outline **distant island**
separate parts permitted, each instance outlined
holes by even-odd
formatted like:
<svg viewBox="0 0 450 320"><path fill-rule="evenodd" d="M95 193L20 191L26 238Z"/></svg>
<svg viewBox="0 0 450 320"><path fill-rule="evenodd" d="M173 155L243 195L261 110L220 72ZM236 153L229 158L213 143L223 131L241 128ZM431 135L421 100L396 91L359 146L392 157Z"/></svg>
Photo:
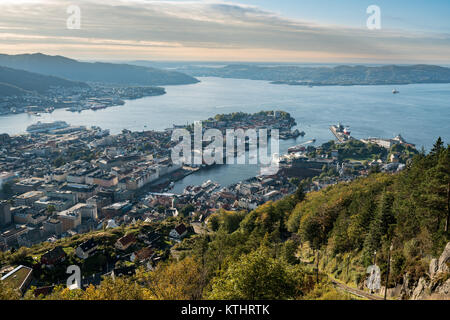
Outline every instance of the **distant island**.
<svg viewBox="0 0 450 320"><path fill-rule="evenodd" d="M200 77L214 77L270 81L274 84L303 85L310 86L326 86L367 85L395 85L414 84L437 83L450 83L450 68L431 65L419 65L403 66L391 65L370 67L366 66L311 67L293 66L274 66L248 65L229 65L222 67L194 66L183 67L183 71L193 76Z"/></svg>
<svg viewBox="0 0 450 320"><path fill-rule="evenodd" d="M33 54L12 55L0 54L0 66L27 71L44 75L53 76L75 81L105 83L117 85L138 86L152 86L175 85L191 84L200 82L196 78L179 72L125 64L104 63L96 62L92 63L88 62L82 62L61 56L52 56L39 53Z"/></svg>

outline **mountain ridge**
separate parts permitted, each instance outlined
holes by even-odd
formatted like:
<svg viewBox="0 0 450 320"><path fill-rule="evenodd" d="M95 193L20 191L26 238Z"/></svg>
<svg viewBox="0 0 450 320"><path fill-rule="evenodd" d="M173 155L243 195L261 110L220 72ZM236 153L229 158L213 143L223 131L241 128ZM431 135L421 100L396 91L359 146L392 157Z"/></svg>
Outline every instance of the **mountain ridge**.
<svg viewBox="0 0 450 320"><path fill-rule="evenodd" d="M200 81L188 75L174 71L168 71L154 68L144 67L128 64L119 64L99 62L83 62L62 56L52 56L39 53L30 54L12 55L0 54L0 66L12 68L76 81L89 82L95 82L125 85L146 85L150 86L163 85L169 85L192 84Z"/></svg>
<svg viewBox="0 0 450 320"><path fill-rule="evenodd" d="M334 67L314 67L292 66L285 65L281 66L264 66L240 64L231 64L224 67L216 68L192 66L186 67L183 71L194 76L202 77L213 76L215 77L270 81L275 84L304 85L379 85L423 83L450 83L450 68L432 65L421 64L408 66L390 65L379 66L347 65L342 65Z"/></svg>
<svg viewBox="0 0 450 320"><path fill-rule="evenodd" d="M73 81L51 76L20 70L0 66L0 95L4 96L21 95L31 92L44 93L53 87L60 87L71 88L78 87L83 88L88 86L86 83Z"/></svg>

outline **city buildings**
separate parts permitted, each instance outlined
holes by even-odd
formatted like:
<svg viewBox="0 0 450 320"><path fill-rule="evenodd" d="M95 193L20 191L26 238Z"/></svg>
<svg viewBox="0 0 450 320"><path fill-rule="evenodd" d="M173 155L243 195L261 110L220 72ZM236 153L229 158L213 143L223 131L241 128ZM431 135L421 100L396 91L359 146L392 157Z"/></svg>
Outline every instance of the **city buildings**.
<svg viewBox="0 0 450 320"><path fill-rule="evenodd" d="M7 201L0 201L0 228L1 228L10 224L11 222L11 214L10 210L11 206Z"/></svg>

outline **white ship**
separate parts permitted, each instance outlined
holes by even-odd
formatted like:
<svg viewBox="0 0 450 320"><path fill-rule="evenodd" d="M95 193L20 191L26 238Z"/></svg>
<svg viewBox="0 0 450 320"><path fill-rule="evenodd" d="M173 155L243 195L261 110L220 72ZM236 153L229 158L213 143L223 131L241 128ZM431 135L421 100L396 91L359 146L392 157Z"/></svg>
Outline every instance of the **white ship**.
<svg viewBox="0 0 450 320"><path fill-rule="evenodd" d="M35 124L31 125L27 127L27 132L32 133L45 133L53 130L62 129L69 127L69 126L66 122L62 121L58 121L49 123L43 123L39 121Z"/></svg>

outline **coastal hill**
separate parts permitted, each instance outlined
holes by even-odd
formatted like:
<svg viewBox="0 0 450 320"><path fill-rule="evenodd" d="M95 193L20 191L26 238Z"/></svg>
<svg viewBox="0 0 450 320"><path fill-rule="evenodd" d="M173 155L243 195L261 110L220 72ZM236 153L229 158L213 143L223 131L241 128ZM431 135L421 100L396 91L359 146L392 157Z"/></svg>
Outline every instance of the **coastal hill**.
<svg viewBox="0 0 450 320"><path fill-rule="evenodd" d="M15 86L5 83L0 83L0 96L6 96L4 97L13 96L21 96L27 93L27 91Z"/></svg>
<svg viewBox="0 0 450 320"><path fill-rule="evenodd" d="M276 84L307 85L393 85L421 83L450 83L450 68L430 65L421 65L403 66L391 65L371 67L365 66L310 67L282 65L278 66L246 65L228 65L224 67L217 68L201 66L189 66L182 68L183 72L199 77L205 77L209 76L216 77L271 81Z"/></svg>
<svg viewBox="0 0 450 320"><path fill-rule="evenodd" d="M169 250L165 251L166 263L161 263L151 270L140 269L135 275L115 278L105 277L100 285L77 291L56 287L47 299L166 299L170 300L209 299L233 300L310 299L352 299L348 295L336 290L331 280L347 284L348 288L364 288L367 268L374 262L379 266L382 286L388 285L388 298L415 299L447 299L450 291L450 224L449 192L450 148L439 139L430 153L416 155L405 171L394 175L374 172L367 177L348 183L339 184L320 191L305 194L301 183L295 194L274 202L270 201L250 212L221 210L208 217L209 232L190 235L171 249L172 254L178 252L179 258L169 258ZM116 255L114 243L126 234L138 235L153 232L164 235L180 222L189 220L180 215L161 222L135 224L128 227L102 230L59 240L55 243L45 242L31 248L21 248L14 252L0 252L0 266L21 265L32 267L39 278L54 284L58 274L65 276L65 268L76 261L83 264L83 272L101 270L108 258ZM68 255L66 260L49 271L38 266L38 258L59 245ZM80 262L75 255L76 248L91 237L103 246L96 256ZM8 287L6 282L0 282L0 299L15 299ZM31 291L25 299L37 299ZM382 299L380 293L373 298ZM131 268L132 262L125 265ZM166 243L162 237L160 243Z"/></svg>
<svg viewBox="0 0 450 320"><path fill-rule="evenodd" d="M73 88L77 87L81 88L89 86L85 83L72 81L52 76L45 75L19 70L4 67L0 67L0 96L5 96L22 95L28 92L34 92L43 93L53 87Z"/></svg>
<svg viewBox="0 0 450 320"><path fill-rule="evenodd" d="M168 85L176 85L198 83L197 79L179 72L162 70L158 69L124 64L102 63L96 62L94 63L82 62L61 56L51 56L39 53L34 54L10 55L0 54L0 66L23 70L48 75L59 77L76 81L91 82L96 82L125 85L143 85L147 86Z"/></svg>

